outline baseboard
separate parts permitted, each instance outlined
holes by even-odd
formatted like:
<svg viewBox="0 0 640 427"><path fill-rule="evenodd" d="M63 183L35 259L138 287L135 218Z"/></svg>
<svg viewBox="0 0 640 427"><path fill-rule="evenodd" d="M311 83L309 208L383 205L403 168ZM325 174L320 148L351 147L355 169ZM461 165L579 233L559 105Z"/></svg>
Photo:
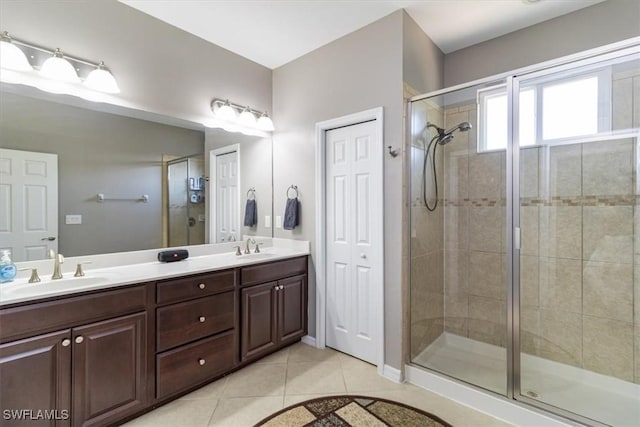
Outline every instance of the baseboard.
<svg viewBox="0 0 640 427"><path fill-rule="evenodd" d="M401 383L402 381L402 374L400 370L392 367L388 365L384 365L382 375L386 378L396 383Z"/></svg>
<svg viewBox="0 0 640 427"><path fill-rule="evenodd" d="M301 342L310 346L314 347L318 346L316 344L316 338L308 335L306 335L301 338Z"/></svg>

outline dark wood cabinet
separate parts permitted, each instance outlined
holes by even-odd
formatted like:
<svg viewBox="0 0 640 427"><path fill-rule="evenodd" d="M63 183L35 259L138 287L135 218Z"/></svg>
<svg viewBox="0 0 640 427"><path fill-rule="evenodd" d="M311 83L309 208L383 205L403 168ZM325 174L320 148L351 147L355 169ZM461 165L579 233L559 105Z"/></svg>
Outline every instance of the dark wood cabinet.
<svg viewBox="0 0 640 427"><path fill-rule="evenodd" d="M306 334L307 326L307 275L299 272L306 272L306 257L243 268L241 274L242 282L250 285L245 286L240 290L241 310L241 362L248 361L262 356L297 340ZM280 280L259 284L254 284L261 277L276 278Z"/></svg>
<svg viewBox="0 0 640 427"><path fill-rule="evenodd" d="M307 332L307 257L303 256L237 268L190 275L161 281L15 304L0 309L0 425L69 427L115 425L157 405L162 404L300 339ZM7 409L14 418L6 420Z"/></svg>
<svg viewBox="0 0 640 427"><path fill-rule="evenodd" d="M146 363L147 359L146 348L146 313L139 313L72 329L73 350L72 354L73 384L73 426L104 425L143 409L146 403Z"/></svg>
<svg viewBox="0 0 640 427"><path fill-rule="evenodd" d="M299 339L306 334L307 306L306 284L307 276L303 275L279 281L278 300L278 335L278 341L283 344Z"/></svg>
<svg viewBox="0 0 640 427"><path fill-rule="evenodd" d="M61 331L0 345L0 408L2 415L0 424L8 426L70 426L71 372L71 330ZM55 411L51 420L34 420L24 419L32 414L36 415L39 410ZM5 419L5 411L11 411L8 418L13 419Z"/></svg>
<svg viewBox="0 0 640 427"><path fill-rule="evenodd" d="M268 352L278 344L277 327L277 282L270 282L260 285L256 285L245 288L241 290L242 323L241 354L241 360L246 360L260 354Z"/></svg>

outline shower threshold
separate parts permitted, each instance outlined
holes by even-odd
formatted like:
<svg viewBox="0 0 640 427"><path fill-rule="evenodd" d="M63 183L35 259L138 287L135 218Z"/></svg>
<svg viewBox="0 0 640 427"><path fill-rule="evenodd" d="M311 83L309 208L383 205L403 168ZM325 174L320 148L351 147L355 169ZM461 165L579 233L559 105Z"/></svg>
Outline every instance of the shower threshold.
<svg viewBox="0 0 640 427"><path fill-rule="evenodd" d="M523 395L594 420L616 426L640 426L640 385L528 354L523 353L521 359L521 387ZM506 361L507 353L505 348L477 341L451 333L444 332L433 343L413 359L414 364L428 368L502 395L506 395L507 372Z"/></svg>

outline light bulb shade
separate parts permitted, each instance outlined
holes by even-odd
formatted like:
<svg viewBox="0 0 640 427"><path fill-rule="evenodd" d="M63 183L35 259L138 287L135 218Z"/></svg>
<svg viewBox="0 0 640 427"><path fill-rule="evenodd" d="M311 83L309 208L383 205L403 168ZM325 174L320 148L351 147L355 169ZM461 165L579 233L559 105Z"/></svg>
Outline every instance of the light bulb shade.
<svg viewBox="0 0 640 427"><path fill-rule="evenodd" d="M274 125L271 119L265 114L263 114L257 121L257 127L261 130L268 131L270 132L275 130Z"/></svg>
<svg viewBox="0 0 640 427"><path fill-rule="evenodd" d="M217 119L222 120L229 122L235 122L238 117L236 110L227 102L227 103L220 106L216 111L215 115Z"/></svg>
<svg viewBox="0 0 640 427"><path fill-rule="evenodd" d="M0 68L18 71L31 71L33 68L28 61L26 56L22 50L17 46L9 41L1 40L0 43Z"/></svg>
<svg viewBox="0 0 640 427"><path fill-rule="evenodd" d="M85 86L94 90L102 92L107 93L115 94L121 92L114 77L109 71L100 67L90 72L84 82Z"/></svg>
<svg viewBox="0 0 640 427"><path fill-rule="evenodd" d="M54 80L71 83L80 83L80 80L73 65L62 57L55 54L46 60L43 64L40 70L40 74L43 76Z"/></svg>
<svg viewBox="0 0 640 427"><path fill-rule="evenodd" d="M246 109L242 111L238 118L238 124L249 127L255 127L256 125L256 118L254 114L247 108Z"/></svg>

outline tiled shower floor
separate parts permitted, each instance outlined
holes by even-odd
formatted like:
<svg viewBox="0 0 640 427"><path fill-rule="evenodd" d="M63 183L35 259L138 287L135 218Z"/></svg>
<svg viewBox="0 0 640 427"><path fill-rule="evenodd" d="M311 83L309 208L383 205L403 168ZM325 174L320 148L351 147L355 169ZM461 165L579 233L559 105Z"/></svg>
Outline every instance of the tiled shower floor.
<svg viewBox="0 0 640 427"><path fill-rule="evenodd" d="M522 374L521 387L523 393L529 392L536 393L539 401L615 426L640 426L640 385L634 384L581 369L526 354L523 353L521 370ZM506 394L506 349L447 333L444 333L426 349L414 358L413 363L440 372L500 394Z"/></svg>

